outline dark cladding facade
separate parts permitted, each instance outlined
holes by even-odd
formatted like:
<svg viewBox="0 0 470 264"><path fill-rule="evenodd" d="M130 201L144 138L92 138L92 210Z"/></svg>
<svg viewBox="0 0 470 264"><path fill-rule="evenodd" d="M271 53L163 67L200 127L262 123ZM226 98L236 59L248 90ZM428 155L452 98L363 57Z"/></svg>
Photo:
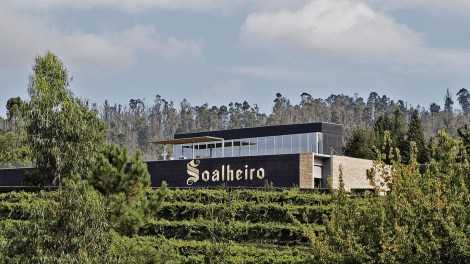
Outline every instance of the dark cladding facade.
<svg viewBox="0 0 470 264"><path fill-rule="evenodd" d="M163 161L147 162L148 169L151 176L152 185L159 187L162 181L166 181L169 187L190 187L219 186L223 184L229 187L245 186L246 187L260 187L264 186L266 181L271 182L277 187L292 187L294 184L299 186L299 155L293 154L285 155L272 155L248 157L242 157L184 160Z"/></svg>

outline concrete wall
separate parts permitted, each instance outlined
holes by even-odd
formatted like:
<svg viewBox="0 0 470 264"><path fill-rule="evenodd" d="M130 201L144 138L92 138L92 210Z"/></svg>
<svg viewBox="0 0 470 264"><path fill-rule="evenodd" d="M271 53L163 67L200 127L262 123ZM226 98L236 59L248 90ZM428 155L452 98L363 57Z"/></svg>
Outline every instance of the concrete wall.
<svg viewBox="0 0 470 264"><path fill-rule="evenodd" d="M369 160L333 155L333 158L331 162L331 173L332 185L334 189L339 189L339 168L342 164L343 174L343 178L344 186L346 191L350 191L352 189L365 189L372 188L367 177L366 170L373 168L373 161Z"/></svg>
<svg viewBox="0 0 470 264"><path fill-rule="evenodd" d="M313 153L301 153L299 159L299 187L302 188L313 188L313 174L314 158Z"/></svg>

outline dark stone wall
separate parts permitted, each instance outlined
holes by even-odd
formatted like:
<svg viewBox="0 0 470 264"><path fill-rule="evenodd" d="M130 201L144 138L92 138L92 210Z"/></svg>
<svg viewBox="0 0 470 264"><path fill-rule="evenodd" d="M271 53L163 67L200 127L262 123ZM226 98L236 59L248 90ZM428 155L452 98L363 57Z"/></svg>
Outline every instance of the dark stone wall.
<svg viewBox="0 0 470 264"><path fill-rule="evenodd" d="M251 187L263 187L267 181L272 182L275 187L292 187L294 184L299 187L299 154L289 154L285 155L275 155L219 158L199 159L194 160L194 166L188 165L193 160L189 159L183 160L146 162L151 177L152 187L160 187L163 180L166 181L169 187L189 187L218 186L224 184L229 187L236 187L240 186ZM0 186L23 186L22 181L25 171L33 172L34 168L22 168L20 169L0 169ZM198 176L198 180L189 185L188 179L192 177L188 172L188 166ZM217 170L219 174L219 180L215 182ZM241 172L237 180L237 169Z"/></svg>
<svg viewBox="0 0 470 264"><path fill-rule="evenodd" d="M0 186L26 186L21 182L24 176L24 172L26 171L31 172L35 169L33 168L19 168L15 169L0 169Z"/></svg>
<svg viewBox="0 0 470 264"><path fill-rule="evenodd" d="M289 154L287 155L274 155L262 156L240 157L199 159L194 160L193 166L187 165L193 160L189 159L184 160L164 161L147 162L148 170L151 176L152 186L157 187L161 186L161 181L166 181L169 187L189 187L218 186L224 184L230 187L236 187L240 186L251 187L260 187L264 186L266 181L272 182L275 187L292 187L294 184L299 186L299 154ZM192 176L188 174L188 166L198 173L199 179L192 183L188 181ZM233 172L233 179L228 180L228 170ZM213 177L219 172L219 181L213 181ZM206 182L203 178L203 172L210 177ZM237 169L242 172L237 180ZM222 182L222 167L224 171L224 179ZM250 177L252 172L253 178ZM261 179L258 175L263 176Z"/></svg>

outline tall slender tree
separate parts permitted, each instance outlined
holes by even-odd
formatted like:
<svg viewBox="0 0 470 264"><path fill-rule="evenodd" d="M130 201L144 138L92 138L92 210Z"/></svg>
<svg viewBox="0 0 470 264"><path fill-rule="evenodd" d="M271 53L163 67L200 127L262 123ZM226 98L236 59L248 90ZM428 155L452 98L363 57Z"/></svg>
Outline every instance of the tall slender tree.
<svg viewBox="0 0 470 264"><path fill-rule="evenodd" d="M453 110L453 106L454 102L453 102L451 93L449 92L449 88L447 88L447 91L444 97L444 111L451 111Z"/></svg>
<svg viewBox="0 0 470 264"><path fill-rule="evenodd" d="M423 125L421 119L417 110L415 110L412 116L407 133L407 142L410 147L411 142L415 142L417 149L417 161L421 164L426 164L429 160L429 154L426 145Z"/></svg>
<svg viewBox="0 0 470 264"><path fill-rule="evenodd" d="M468 90L464 88L461 88L457 94L459 103L465 115L468 116L470 113L470 94Z"/></svg>
<svg viewBox="0 0 470 264"><path fill-rule="evenodd" d="M35 185L41 185L51 182L61 184L61 178L71 178L77 174L84 175L90 170L98 152L105 139L105 123L97 117L97 112L89 108L88 103L75 97L69 87L70 81L67 70L57 56L47 50L45 56L37 56L31 77L28 90L31 98L28 108L30 112L25 125L27 134L26 141L31 150L31 155L34 161L36 169L33 174L26 175L25 180L29 183Z"/></svg>

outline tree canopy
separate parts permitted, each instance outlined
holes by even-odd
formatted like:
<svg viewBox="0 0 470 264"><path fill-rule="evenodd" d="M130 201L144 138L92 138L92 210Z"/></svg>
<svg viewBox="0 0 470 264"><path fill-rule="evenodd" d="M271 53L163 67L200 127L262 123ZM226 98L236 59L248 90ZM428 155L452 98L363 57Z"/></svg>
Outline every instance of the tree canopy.
<svg viewBox="0 0 470 264"><path fill-rule="evenodd" d="M31 156L36 168L35 172L26 176L24 180L33 185L41 185L51 182L60 184L62 178L71 178L76 174L85 175L89 171L99 149L105 141L105 123L97 117L97 112L89 108L88 103L75 97L69 88L70 82L66 68L56 55L48 51L44 56L37 56L33 68L33 73L30 77L30 82L28 91L31 98L28 107L28 115L25 128L27 133L26 144L31 148Z"/></svg>

